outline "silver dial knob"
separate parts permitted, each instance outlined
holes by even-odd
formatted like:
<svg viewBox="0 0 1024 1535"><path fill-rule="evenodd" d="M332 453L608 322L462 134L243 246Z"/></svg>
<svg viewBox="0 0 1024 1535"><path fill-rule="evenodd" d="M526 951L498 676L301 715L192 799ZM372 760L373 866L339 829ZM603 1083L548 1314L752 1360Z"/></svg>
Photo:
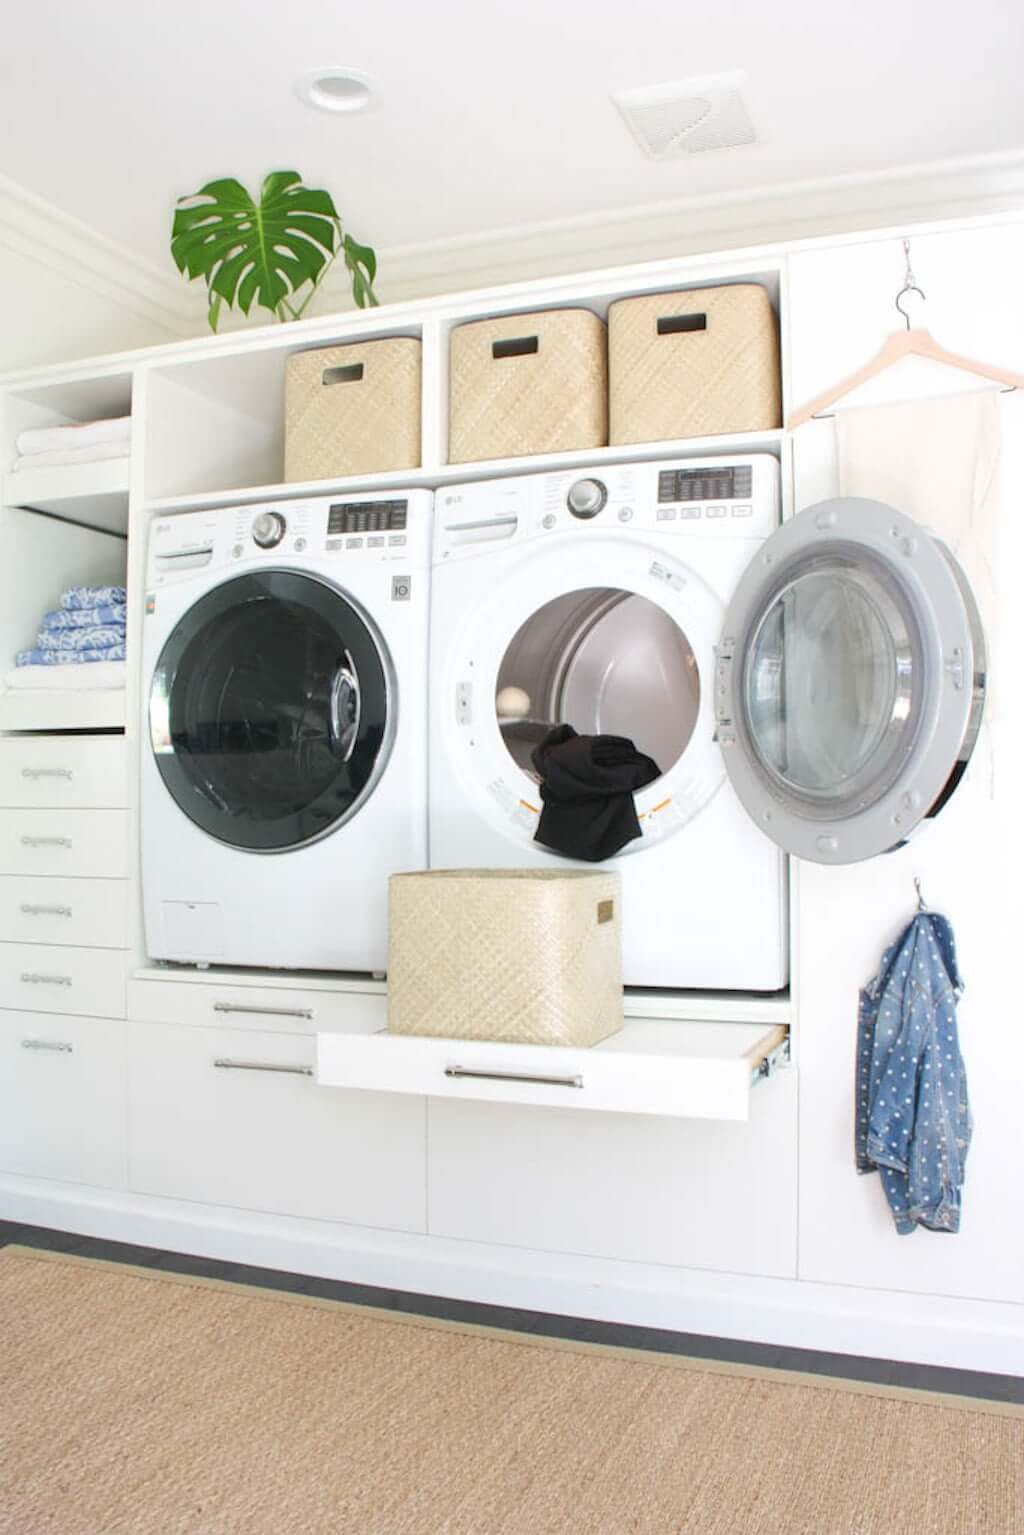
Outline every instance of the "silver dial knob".
<svg viewBox="0 0 1024 1535"><path fill-rule="evenodd" d="M578 518L587 519L596 516L607 502L607 490L604 484L597 479L586 478L577 481L570 487L567 497L567 504L571 513Z"/></svg>
<svg viewBox="0 0 1024 1535"><path fill-rule="evenodd" d="M285 516L277 512L272 511L260 514L255 519L252 526L252 536L255 543L262 548L271 548L280 543L284 536L286 528Z"/></svg>

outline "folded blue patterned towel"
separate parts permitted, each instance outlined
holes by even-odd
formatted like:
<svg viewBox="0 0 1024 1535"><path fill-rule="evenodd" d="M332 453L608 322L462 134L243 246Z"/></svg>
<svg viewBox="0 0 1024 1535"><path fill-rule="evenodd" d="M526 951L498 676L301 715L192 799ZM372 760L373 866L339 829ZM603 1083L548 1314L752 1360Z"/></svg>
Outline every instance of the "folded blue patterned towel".
<svg viewBox="0 0 1024 1535"><path fill-rule="evenodd" d="M76 652L105 649L125 644L125 629L122 624L98 627L51 630L42 629L38 636L38 648L47 651L63 651Z"/></svg>
<svg viewBox="0 0 1024 1535"><path fill-rule="evenodd" d="M78 609L61 609L48 612L43 617L41 629L47 631L94 627L116 624L124 625L126 621L127 609L124 603Z"/></svg>
<svg viewBox="0 0 1024 1535"><path fill-rule="evenodd" d="M54 650L32 649L17 653L15 658L16 666L41 665L53 666L91 662L122 661L126 659L126 647L124 642L101 649L79 650Z"/></svg>
<svg viewBox="0 0 1024 1535"><path fill-rule="evenodd" d="M60 600L60 608L65 609L80 609L110 605L122 605L126 603L126 591L124 587L116 586L81 586L70 588L63 593Z"/></svg>

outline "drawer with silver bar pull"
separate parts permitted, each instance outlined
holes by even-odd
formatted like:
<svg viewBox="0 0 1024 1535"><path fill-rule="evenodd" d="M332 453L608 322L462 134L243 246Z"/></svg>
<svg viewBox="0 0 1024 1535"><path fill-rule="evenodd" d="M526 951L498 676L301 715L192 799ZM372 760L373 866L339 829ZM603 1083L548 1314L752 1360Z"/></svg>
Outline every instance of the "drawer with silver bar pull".
<svg viewBox="0 0 1024 1535"><path fill-rule="evenodd" d="M127 939L127 881L10 875L0 875L0 941L116 949L124 949Z"/></svg>
<svg viewBox="0 0 1024 1535"><path fill-rule="evenodd" d="M111 809L22 809L0 808L0 874L15 874L123 879L128 875L127 811Z"/></svg>
<svg viewBox="0 0 1024 1535"><path fill-rule="evenodd" d="M42 944L0 943L0 1008L118 1018L125 1017L125 955L120 951Z"/></svg>
<svg viewBox="0 0 1024 1535"><path fill-rule="evenodd" d="M7 808L64 806L82 808L124 808L127 804L126 750L124 735L96 736L43 736L27 735L0 737L0 805Z"/></svg>

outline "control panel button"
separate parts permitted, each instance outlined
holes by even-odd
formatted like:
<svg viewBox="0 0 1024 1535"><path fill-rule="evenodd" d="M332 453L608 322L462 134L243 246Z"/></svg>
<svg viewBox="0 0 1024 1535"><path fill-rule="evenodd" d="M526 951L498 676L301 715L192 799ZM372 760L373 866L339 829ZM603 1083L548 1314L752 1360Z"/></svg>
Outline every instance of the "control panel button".
<svg viewBox="0 0 1024 1535"><path fill-rule="evenodd" d="M407 536L403 534L393 535L388 537L388 545L391 547L405 546L407 542Z"/></svg>
<svg viewBox="0 0 1024 1535"><path fill-rule="evenodd" d="M690 520L701 519L703 512L703 508L698 505L686 505L680 508L679 515L681 520Z"/></svg>
<svg viewBox="0 0 1024 1535"><path fill-rule="evenodd" d="M301 553L306 549L307 545L306 539L302 537L298 537L295 541L295 551Z"/></svg>
<svg viewBox="0 0 1024 1535"><path fill-rule="evenodd" d="M656 521L676 521L678 513L676 508L658 508L656 515Z"/></svg>
<svg viewBox="0 0 1024 1535"><path fill-rule="evenodd" d="M555 515L551 513L547 513L542 519L542 528L549 530L556 525L557 519Z"/></svg>
<svg viewBox="0 0 1024 1535"><path fill-rule="evenodd" d="M261 548L273 548L281 542L286 530L286 521L281 513L274 511L260 513L254 520L251 531L254 542Z"/></svg>
<svg viewBox="0 0 1024 1535"><path fill-rule="evenodd" d="M367 538L366 543L366 548L381 548L385 546L385 539L381 536L372 536Z"/></svg>
<svg viewBox="0 0 1024 1535"><path fill-rule="evenodd" d="M727 508L723 505L708 505L706 511L706 516L708 519L717 518L723 518L727 516Z"/></svg>
<svg viewBox="0 0 1024 1535"><path fill-rule="evenodd" d="M586 478L577 481L570 487L567 497L567 507L575 517L586 520L595 516L602 510L607 500L607 487L597 479Z"/></svg>
<svg viewBox="0 0 1024 1535"><path fill-rule="evenodd" d="M731 510L731 514L733 518L743 518L752 516L752 504L734 505Z"/></svg>
<svg viewBox="0 0 1024 1535"><path fill-rule="evenodd" d="M618 520L623 523L627 523L632 520L634 514L631 507L627 506L620 509L618 513Z"/></svg>
<svg viewBox="0 0 1024 1535"><path fill-rule="evenodd" d="M361 537L351 537L346 539L346 547L349 549L362 549L365 540Z"/></svg>

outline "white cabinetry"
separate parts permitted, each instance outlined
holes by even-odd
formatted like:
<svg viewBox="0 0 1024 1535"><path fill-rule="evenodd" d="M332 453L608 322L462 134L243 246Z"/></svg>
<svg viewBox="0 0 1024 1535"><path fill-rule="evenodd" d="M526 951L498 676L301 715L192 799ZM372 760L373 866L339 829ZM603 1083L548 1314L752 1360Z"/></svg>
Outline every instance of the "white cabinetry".
<svg viewBox="0 0 1024 1535"><path fill-rule="evenodd" d="M123 1021L9 1011L0 1013L0 1171L112 1188L124 1187L126 1166L126 1093Z"/></svg>
<svg viewBox="0 0 1024 1535"><path fill-rule="evenodd" d="M783 1071L768 1090L753 1094L749 1120L733 1123L618 1114L583 1114L555 1108L523 1108L508 1104L430 1100L430 1233L465 1240L653 1264L792 1278L796 1272L796 1075Z"/></svg>
<svg viewBox="0 0 1024 1535"><path fill-rule="evenodd" d="M420 1099L318 1089L313 1079L314 1039L307 1035L141 1023L132 1029L130 1091L131 1187L137 1191L215 1204L410 1231L425 1231L425 1105Z"/></svg>

